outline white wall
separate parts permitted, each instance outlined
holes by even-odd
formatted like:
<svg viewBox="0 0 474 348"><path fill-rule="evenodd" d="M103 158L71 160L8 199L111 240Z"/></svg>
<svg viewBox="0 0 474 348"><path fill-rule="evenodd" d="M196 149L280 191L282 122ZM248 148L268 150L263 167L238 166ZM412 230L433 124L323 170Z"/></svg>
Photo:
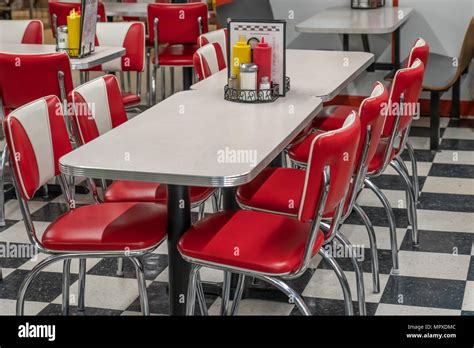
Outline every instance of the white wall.
<svg viewBox="0 0 474 348"><path fill-rule="evenodd" d="M417 37L423 37L429 44L432 52L452 56L458 56L467 26L474 15L474 0L399 0L399 7L411 7L415 10L411 17L401 29L401 55L402 59L406 57L411 46ZM271 0L275 17L288 20L288 31L287 36L289 48L308 49L321 49L342 50L342 36L335 34L300 34L295 31L296 24L310 17L324 8L336 6L350 6L350 0ZM369 38L372 52L376 54L377 61L386 62L391 60L391 35L371 35ZM368 95L374 81L383 77L384 73L378 72L376 73L366 73L345 92L352 94ZM471 100L474 93L474 68L471 68L469 75L463 78L461 96L463 100ZM352 35L350 39L350 49L362 51L362 44L360 36ZM451 93L446 93L442 98L449 99ZM290 11L294 14L294 19L288 18ZM387 6L392 6L392 0L387 0Z"/></svg>

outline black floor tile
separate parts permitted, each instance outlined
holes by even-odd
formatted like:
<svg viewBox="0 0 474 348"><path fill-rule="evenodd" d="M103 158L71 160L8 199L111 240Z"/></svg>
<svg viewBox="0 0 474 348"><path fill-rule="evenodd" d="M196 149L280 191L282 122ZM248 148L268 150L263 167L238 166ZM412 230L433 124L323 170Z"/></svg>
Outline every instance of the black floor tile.
<svg viewBox="0 0 474 348"><path fill-rule="evenodd" d="M449 127L458 128L474 128L474 119L468 119L462 118L460 119L452 119L450 120L448 125Z"/></svg>
<svg viewBox="0 0 474 348"><path fill-rule="evenodd" d="M430 169L429 176L442 177L465 178L471 179L474 178L474 165L451 164L437 163L433 163Z"/></svg>
<svg viewBox="0 0 474 348"><path fill-rule="evenodd" d="M464 316L474 316L474 311L461 311L461 315Z"/></svg>
<svg viewBox="0 0 474 348"><path fill-rule="evenodd" d="M465 287L466 282L457 280L434 279L428 278L400 276L391 275L388 281L381 299L380 303L397 304L438 308L455 309L460 310L462 306Z"/></svg>
<svg viewBox="0 0 474 348"><path fill-rule="evenodd" d="M317 316L345 316L344 300L328 299L317 298L307 297L303 297L303 299L310 310L311 314ZM375 315L378 305L374 303L366 303L366 311L367 315L371 316ZM353 301L354 316L359 314L359 307L357 301ZM290 314L292 316L300 316L302 315L296 306L295 307Z"/></svg>
<svg viewBox="0 0 474 348"><path fill-rule="evenodd" d="M415 152L415 156L418 162L432 162L434 159L436 153L430 150L421 150L415 149L414 152ZM405 161L410 161L410 158L407 151L404 151L401 155L402 159Z"/></svg>
<svg viewBox="0 0 474 348"><path fill-rule="evenodd" d="M88 307L85 308L84 311L79 311L77 306L70 306L69 311L69 316L117 316L122 315L123 311L108 309ZM40 316L62 316L62 309L60 304L50 304L37 314Z"/></svg>
<svg viewBox="0 0 474 348"><path fill-rule="evenodd" d="M397 175L381 175L381 176L370 179L376 186L383 190L395 190L404 191L406 190L406 186L405 182L401 176ZM425 180L426 182L426 177L419 176L420 190L422 190Z"/></svg>
<svg viewBox="0 0 474 348"><path fill-rule="evenodd" d="M470 151L474 151L474 140L458 139L443 139L440 146L440 150L447 150Z"/></svg>
<svg viewBox="0 0 474 348"><path fill-rule="evenodd" d="M0 242L0 267L7 268L17 268L27 262L38 253L38 250L29 244L15 243L10 243Z"/></svg>
<svg viewBox="0 0 474 348"><path fill-rule="evenodd" d="M470 265L467 278L468 281L474 281L474 256L471 256Z"/></svg>
<svg viewBox="0 0 474 348"><path fill-rule="evenodd" d="M385 209L382 207L368 207L364 206L363 208L366 213L369 217L374 226L387 227L389 226L387 215ZM408 225L408 220L407 213L406 209L401 209L391 207L394 212L396 223L396 228L406 228ZM344 222L348 224L363 225L362 221L357 214L353 213L349 217L349 218Z"/></svg>
<svg viewBox="0 0 474 348"><path fill-rule="evenodd" d="M431 133L431 129L427 127L412 127L410 131L410 136L423 137L430 137ZM445 130L445 128L440 128L440 132L441 138L444 134Z"/></svg>
<svg viewBox="0 0 474 348"><path fill-rule="evenodd" d="M0 234L1 236L1 232L2 232L6 230L10 227L14 225L20 221L21 220L15 220L7 219L9 220L5 220L5 226L0 227Z"/></svg>
<svg viewBox="0 0 474 348"><path fill-rule="evenodd" d="M446 194L442 193L438 193L422 192L419 200L418 209L429 210L447 211L458 212L474 212L474 196L470 195Z"/></svg>
<svg viewBox="0 0 474 348"><path fill-rule="evenodd" d="M467 233L452 232L430 231L420 230L418 231L419 241L420 242L418 247L413 247L413 244L411 240L411 229L408 229L408 232L403 240L400 250L442 253L452 254L455 253L462 255L470 255L471 253L472 243L474 235Z"/></svg>
<svg viewBox="0 0 474 348"><path fill-rule="evenodd" d="M167 255L150 254L143 258L141 258L145 271L145 276L147 280L154 280L168 265L168 259ZM118 277L116 272L117 270L117 259L113 258L106 258L99 262L86 273L88 274L113 277ZM135 279L136 275L135 268L130 260L124 258L124 272L123 277L128 278Z"/></svg>
<svg viewBox="0 0 474 348"><path fill-rule="evenodd" d="M25 297L26 301L50 302L57 298L62 292L62 273L42 272L31 282ZM30 271L17 269L0 282L0 299L8 299L17 300L18 290L23 280ZM73 284L79 277L75 274L71 274L71 284Z"/></svg>
<svg viewBox="0 0 474 348"><path fill-rule="evenodd" d="M59 203L50 203L39 209L32 214L33 221L44 221L51 222L58 218L61 215L67 212L67 208L65 204Z"/></svg>

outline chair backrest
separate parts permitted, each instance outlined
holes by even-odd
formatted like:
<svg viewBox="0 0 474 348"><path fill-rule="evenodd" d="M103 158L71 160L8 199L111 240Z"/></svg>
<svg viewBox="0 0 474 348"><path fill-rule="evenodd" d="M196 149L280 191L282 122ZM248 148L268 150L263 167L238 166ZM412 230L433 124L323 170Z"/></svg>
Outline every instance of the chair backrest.
<svg viewBox="0 0 474 348"><path fill-rule="evenodd" d="M389 101L389 93L386 87L381 82L377 82L374 87L370 96L363 100L359 108L359 114L361 126L361 135L356 158L356 164L364 164L368 166L375 154L381 137L385 122L387 108ZM365 142L366 144L367 130L370 126L370 141L368 145L365 163L360 163L362 154Z"/></svg>
<svg viewBox="0 0 474 348"><path fill-rule="evenodd" d="M324 209L324 215L333 213L344 200L347 194L351 179L354 169L356 153L359 142L361 129L359 117L354 111L347 118L343 126L339 129L320 134L312 141L305 181L298 217L301 221L309 221L315 218L316 209L321 206L320 197L324 181L324 168L329 166L330 170L330 178L329 191Z"/></svg>
<svg viewBox="0 0 474 348"><path fill-rule="evenodd" d="M474 57L474 17L472 17L466 32L461 49L460 55L459 57L458 68L456 76L456 80L466 69L470 65L471 61Z"/></svg>
<svg viewBox="0 0 474 348"><path fill-rule="evenodd" d="M66 96L73 90L73 84L70 63L68 55L64 53L34 54L26 54L0 53L0 95L4 108L9 109L15 109L34 100L50 95L54 95L61 99ZM64 87L64 96L61 92L60 79L61 74L63 75Z"/></svg>
<svg viewBox="0 0 474 348"><path fill-rule="evenodd" d="M209 32L200 36L198 39L198 47L202 47L208 44L217 43L221 46L221 49L225 58L227 59L228 46L227 33L227 29L225 28L226 29L221 29Z"/></svg>
<svg viewBox="0 0 474 348"><path fill-rule="evenodd" d="M225 28L227 25L227 18L252 20L253 19L259 20L266 19L274 19L274 15L271 7L270 0L224 0L218 0L216 4L217 8L216 9L218 24L220 28Z"/></svg>
<svg viewBox="0 0 474 348"><path fill-rule="evenodd" d="M420 38L418 38L410 51L410 52L409 56L407 60L407 64L406 68L412 66L416 59L420 59L423 63L426 68L426 65L427 67L430 50L429 46L424 39Z"/></svg>
<svg viewBox="0 0 474 348"><path fill-rule="evenodd" d="M218 43L212 43L204 46L200 48L194 53L193 60L195 70L200 80L202 80L226 68L226 59L222 52L221 47Z"/></svg>
<svg viewBox="0 0 474 348"><path fill-rule="evenodd" d="M400 133L406 130L411 123L413 118L417 116L416 112L420 109L418 103L422 87L424 75L424 66L421 60L417 59L410 68L401 69L396 72L391 88L390 99L383 132L383 137L391 137L394 133ZM397 129L394 129L395 122L400 115L400 120Z"/></svg>
<svg viewBox="0 0 474 348"><path fill-rule="evenodd" d="M41 20L0 20L0 43L28 44L43 44L43 24Z"/></svg>
<svg viewBox="0 0 474 348"><path fill-rule="evenodd" d="M203 3L164 4L157 3L148 5L148 30L150 42L154 42L155 38L154 27L154 21L158 18L158 40L159 44L197 44L197 40L200 35L208 32L208 9L207 4ZM199 17L202 24L202 30L199 24Z"/></svg>
<svg viewBox="0 0 474 348"><path fill-rule="evenodd" d="M100 70L105 71L131 71L142 72L145 67L145 25L141 22L117 22L115 23L98 23L96 33L97 41L99 46L124 47L126 51L125 55L121 57L101 65Z"/></svg>
<svg viewBox="0 0 474 348"><path fill-rule="evenodd" d="M54 23L56 23L56 27L67 25L67 17L73 9L76 11L80 11L81 7L81 2L60 2L62 1L49 0L48 3L50 19L50 23L53 34L53 37L56 37ZM106 22L107 18L106 17L104 4L100 1L98 4L98 14L100 17L100 22ZM56 22L54 22L53 18L54 14L56 17Z"/></svg>
<svg viewBox="0 0 474 348"><path fill-rule="evenodd" d="M122 100L119 85L114 75L106 75L90 81L76 88L72 93L72 98L74 110L73 114L73 118L80 144L84 144L89 142L112 129L127 121L127 115Z"/></svg>
<svg viewBox="0 0 474 348"><path fill-rule="evenodd" d="M17 184L19 192L24 199L28 200L32 198L37 190L59 174L58 159L72 150L62 112L61 101L55 96L47 96L15 110L3 119L3 124L6 140L10 153L10 161Z"/></svg>

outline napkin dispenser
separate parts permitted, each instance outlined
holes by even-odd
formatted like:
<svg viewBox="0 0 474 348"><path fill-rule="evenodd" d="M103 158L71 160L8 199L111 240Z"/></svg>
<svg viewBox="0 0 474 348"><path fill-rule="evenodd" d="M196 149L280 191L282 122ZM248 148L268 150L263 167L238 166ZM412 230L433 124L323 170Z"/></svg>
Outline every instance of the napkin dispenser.
<svg viewBox="0 0 474 348"><path fill-rule="evenodd" d="M351 0L351 7L355 9L370 9L377 8L385 6L385 0Z"/></svg>

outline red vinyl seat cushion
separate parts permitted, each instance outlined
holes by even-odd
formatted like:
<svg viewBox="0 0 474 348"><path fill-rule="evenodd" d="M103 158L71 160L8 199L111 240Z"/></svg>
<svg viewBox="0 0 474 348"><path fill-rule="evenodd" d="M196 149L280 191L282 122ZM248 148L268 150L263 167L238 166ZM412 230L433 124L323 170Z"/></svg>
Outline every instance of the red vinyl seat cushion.
<svg viewBox="0 0 474 348"><path fill-rule="evenodd" d="M129 92L122 92L122 101L124 105L124 106L128 106L138 104L141 102L141 98L136 94Z"/></svg>
<svg viewBox="0 0 474 348"><path fill-rule="evenodd" d="M163 185L158 183L154 183L130 181L114 181L108 188L104 196L104 202L147 202L166 203L168 198L167 191L167 185ZM214 188L200 187L190 187L189 191L191 204L199 203L205 200L214 192Z"/></svg>
<svg viewBox="0 0 474 348"><path fill-rule="evenodd" d="M179 242L178 248L182 255L205 262L230 266L246 270L276 275L293 273L301 266L305 247L310 231L310 224L302 222L294 218L269 213L241 210L234 210L217 213L199 221L185 233ZM321 230L317 237L313 250L313 255L318 252L324 240L324 236Z"/></svg>
<svg viewBox="0 0 474 348"><path fill-rule="evenodd" d="M167 223L167 208L163 205L151 203L105 203L80 207L62 215L48 226L42 237L42 242L45 247L51 250L66 251L110 251L141 250L150 248L158 244L166 237Z"/></svg>
<svg viewBox="0 0 474 348"><path fill-rule="evenodd" d="M193 66L193 56L196 51L199 47L195 44L176 44L172 45L164 45L159 48L159 65L168 66ZM153 56L153 63L155 63L156 56Z"/></svg>
<svg viewBox="0 0 474 348"><path fill-rule="evenodd" d="M301 199L303 191L306 173L304 170L300 170L287 168L268 168L263 171L251 182L238 188L236 196L239 203L254 210L260 210L282 214L287 214L293 216L297 216L299 211Z"/></svg>

